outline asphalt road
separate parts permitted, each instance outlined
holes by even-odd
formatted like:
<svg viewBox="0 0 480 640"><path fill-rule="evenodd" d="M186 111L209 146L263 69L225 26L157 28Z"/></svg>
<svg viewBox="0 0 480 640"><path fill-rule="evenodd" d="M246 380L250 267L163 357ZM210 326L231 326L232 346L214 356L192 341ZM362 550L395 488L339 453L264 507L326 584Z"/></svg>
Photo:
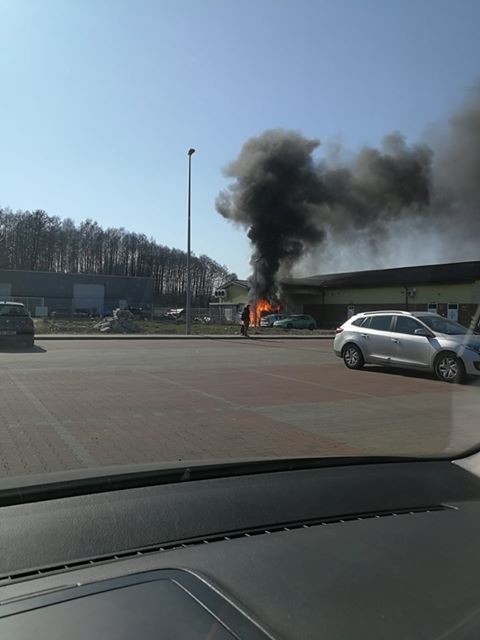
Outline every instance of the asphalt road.
<svg viewBox="0 0 480 640"><path fill-rule="evenodd" d="M462 450L475 444L480 438L480 390L478 385L454 386L441 383L427 375L368 368L362 371L350 371L333 355L331 340L122 340L116 341L39 341L33 352L0 349L0 475L17 475L120 464L241 457L320 455L429 455Z"/></svg>

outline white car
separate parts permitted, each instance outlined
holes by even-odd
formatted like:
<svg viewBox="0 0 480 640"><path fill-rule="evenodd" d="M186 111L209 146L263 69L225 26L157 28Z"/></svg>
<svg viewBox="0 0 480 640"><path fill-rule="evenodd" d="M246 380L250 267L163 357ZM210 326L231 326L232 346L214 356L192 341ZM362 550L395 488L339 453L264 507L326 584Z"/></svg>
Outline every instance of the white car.
<svg viewBox="0 0 480 640"><path fill-rule="evenodd" d="M273 327L273 326L276 321L284 319L286 317L284 314L280 314L276 313L278 314L271 314L263 316L260 321L260 326L263 327Z"/></svg>
<svg viewBox="0 0 480 640"><path fill-rule="evenodd" d="M377 311L358 314L349 319L337 330L334 342L334 353L343 359L346 366L351 369L360 369L366 364L379 364L433 371L439 379L448 382L462 382L466 375L480 376L480 338L458 323L433 313L425 312Z"/></svg>

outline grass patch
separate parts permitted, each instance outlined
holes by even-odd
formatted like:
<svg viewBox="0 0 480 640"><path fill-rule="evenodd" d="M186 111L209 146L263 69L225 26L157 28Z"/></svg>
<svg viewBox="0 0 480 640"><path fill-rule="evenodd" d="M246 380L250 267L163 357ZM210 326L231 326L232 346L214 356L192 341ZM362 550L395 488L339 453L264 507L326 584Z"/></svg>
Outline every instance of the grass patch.
<svg viewBox="0 0 480 640"><path fill-rule="evenodd" d="M44 319L34 319L36 334L95 334L100 332L94 328L100 319L86 319L69 318L61 319L48 318ZM137 320L141 334L185 335L185 323L167 323L157 320ZM191 333L195 335L238 335L240 331L240 325L202 324L192 324ZM256 328L250 327L250 335L320 335L326 333L323 331L295 330L284 331L284 329L262 328Z"/></svg>
<svg viewBox="0 0 480 640"><path fill-rule="evenodd" d="M95 334L100 332L94 327L99 321L99 319L77 319L73 318L57 319L48 318L44 319L34 319L36 332L38 334ZM162 334L181 335L185 334L185 323L167 323L155 320L135 320L142 334ZM192 334L197 335L234 335L239 333L240 329L238 325L222 325L192 324Z"/></svg>

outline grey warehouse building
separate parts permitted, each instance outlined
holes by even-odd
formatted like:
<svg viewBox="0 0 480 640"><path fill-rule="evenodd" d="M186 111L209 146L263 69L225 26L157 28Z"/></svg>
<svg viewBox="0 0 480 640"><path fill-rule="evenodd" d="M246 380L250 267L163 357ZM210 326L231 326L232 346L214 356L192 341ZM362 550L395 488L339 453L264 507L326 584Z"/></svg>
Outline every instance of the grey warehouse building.
<svg viewBox="0 0 480 640"><path fill-rule="evenodd" d="M12 300L24 302L32 315L46 315L58 310L74 313L80 310L98 314L110 313L114 308L138 307L151 308L153 304L153 279L149 277L133 277L30 271L8 270L0 270L0 300Z"/></svg>

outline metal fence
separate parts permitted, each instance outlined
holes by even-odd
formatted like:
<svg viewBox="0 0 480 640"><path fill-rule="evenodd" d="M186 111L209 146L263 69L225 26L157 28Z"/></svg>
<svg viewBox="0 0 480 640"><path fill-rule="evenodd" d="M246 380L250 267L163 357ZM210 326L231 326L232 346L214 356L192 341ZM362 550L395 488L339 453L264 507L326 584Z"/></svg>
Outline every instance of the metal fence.
<svg viewBox="0 0 480 640"><path fill-rule="evenodd" d="M228 304L220 304L213 303L208 307L192 307L191 312L192 322L198 324L240 324L240 319L241 311L244 305ZM180 308L176 309L168 307L154 307L153 314L154 319L179 323L185 322L185 308Z"/></svg>
<svg viewBox="0 0 480 640"><path fill-rule="evenodd" d="M153 312L153 318L159 320L175 323L185 323L185 308L158 307L154 307ZM191 314L192 322L202 324L208 324L212 322L209 307L192 307Z"/></svg>
<svg viewBox="0 0 480 640"><path fill-rule="evenodd" d="M211 303L209 309L209 314L212 323L221 324L239 324L241 313L244 307L243 304L213 303Z"/></svg>

